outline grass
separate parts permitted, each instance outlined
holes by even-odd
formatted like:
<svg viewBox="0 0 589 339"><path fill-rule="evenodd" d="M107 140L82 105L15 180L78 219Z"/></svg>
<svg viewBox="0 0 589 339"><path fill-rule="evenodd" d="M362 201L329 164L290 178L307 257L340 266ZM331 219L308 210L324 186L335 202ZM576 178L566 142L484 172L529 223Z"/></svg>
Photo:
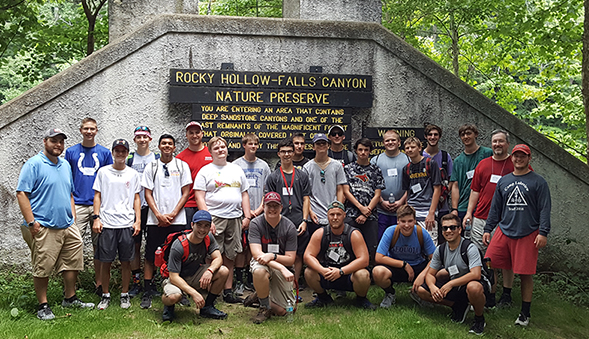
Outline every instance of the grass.
<svg viewBox="0 0 589 339"><path fill-rule="evenodd" d="M288 323L282 318L273 318L260 325L255 325L248 319L256 313L255 309L219 302L218 307L229 314L228 319L220 321L200 318L193 308L176 307L177 320L172 323L161 323L162 305L158 298L154 299L153 307L148 310L140 309L138 297L132 300L132 307L128 310L120 310L116 291L112 291L113 301L106 311L65 309L60 306L62 298L62 283L58 276L50 279L49 296L51 306L58 319L45 322L36 319L36 302L30 274L2 273L0 277L0 338L168 338L285 338L335 338L342 339L387 338L475 338L468 332L474 313L469 313L465 324L454 324L449 321L449 308L437 307L430 309L419 308L409 297L407 291L410 285L402 285L397 288L397 304L389 310L364 311L355 308L353 294L349 294L347 299L337 300L335 306L317 310L308 310L301 306L296 313L294 323ZM526 328L513 326L519 311L519 287L515 286L513 296L515 306L510 309L485 312L486 321L485 338L589 338L589 327L586 320L589 316L589 311L586 307L576 306L565 300L550 286L537 284L532 305L532 316L530 326ZM92 280L89 272L82 275L78 294L82 300L98 303L99 297L92 293ZM373 286L368 296L373 303L379 303L384 295L382 289ZM303 293L306 302L312 299L308 290ZM20 312L15 318L10 312L15 307ZM118 277L113 277L116 286Z"/></svg>

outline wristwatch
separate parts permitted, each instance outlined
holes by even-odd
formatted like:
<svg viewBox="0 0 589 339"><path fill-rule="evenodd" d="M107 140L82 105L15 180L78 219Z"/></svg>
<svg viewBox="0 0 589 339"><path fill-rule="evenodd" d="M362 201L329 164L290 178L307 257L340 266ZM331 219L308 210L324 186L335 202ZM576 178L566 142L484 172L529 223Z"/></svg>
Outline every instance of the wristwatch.
<svg viewBox="0 0 589 339"><path fill-rule="evenodd" d="M32 220L29 224L28 222L28 226L29 228L34 226L35 222L34 218L33 221Z"/></svg>
<svg viewBox="0 0 589 339"><path fill-rule="evenodd" d="M344 273L343 269L340 268L339 271L341 277L342 275L343 277Z"/></svg>
<svg viewBox="0 0 589 339"><path fill-rule="evenodd" d="M94 220L98 219L101 217L97 214L94 214L90 217Z"/></svg>
<svg viewBox="0 0 589 339"><path fill-rule="evenodd" d="M405 261L403 261L403 265L402 267L404 270L407 264L407 262Z"/></svg>

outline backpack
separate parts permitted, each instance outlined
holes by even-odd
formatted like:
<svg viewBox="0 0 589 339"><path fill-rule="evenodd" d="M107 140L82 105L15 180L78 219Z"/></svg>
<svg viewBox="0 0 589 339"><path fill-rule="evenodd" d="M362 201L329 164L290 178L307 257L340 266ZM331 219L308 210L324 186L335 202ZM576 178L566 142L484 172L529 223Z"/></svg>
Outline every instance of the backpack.
<svg viewBox="0 0 589 339"><path fill-rule="evenodd" d="M426 173L428 177L430 176L429 171L430 173L430 168L431 164L430 164L432 159L428 157L426 157ZM412 163L410 162L405 166L405 170L408 177L410 177L411 174L410 169Z"/></svg>
<svg viewBox="0 0 589 339"><path fill-rule="evenodd" d="M325 254L329 245L329 243L331 232L330 225L325 225L327 226L323 226L323 230L324 234L321 240L321 249L318 255L318 259L323 266L327 265L325 258ZM342 240L344 247L347 253L354 255L351 242L351 236L354 230L358 230L352 227L347 224L344 224L344 229L342 235Z"/></svg>
<svg viewBox="0 0 589 339"><path fill-rule="evenodd" d="M482 262L481 277L480 281L484 288L484 292L487 299L491 293L491 288L494 283L494 271L485 264L485 260L481 260ZM467 252L469 246L472 242L468 239L463 239L460 248L460 254L463 261L468 268L469 265L469 260ZM445 244L439 245L439 253L442 264L444 264ZM481 259L483 256L481 253Z"/></svg>
<svg viewBox="0 0 589 339"><path fill-rule="evenodd" d="M438 205L438 209L441 209L448 200L450 193L449 186L448 165L448 153L442 150L442 163L440 168L441 176L441 192Z"/></svg>
<svg viewBox="0 0 589 339"><path fill-rule="evenodd" d="M184 250L182 258L182 262L184 262L188 259L189 253L189 241L187 237L193 230L183 230L185 231L176 232L168 235L163 245L156 252L155 265L160 268L160 273L163 278L169 278L168 263L169 257L172 245L177 238L179 240ZM210 244L210 239L208 234L204 238L205 247L207 254Z"/></svg>
<svg viewBox="0 0 589 339"><path fill-rule="evenodd" d="M414 228L417 230L417 237L420 245L421 251L422 256L426 258L427 260L427 256L425 254L423 235L423 228L418 225ZM389 248L392 249L395 245L399 238L401 233L400 231L400 227L397 225L394 231L392 240L390 245Z"/></svg>
<svg viewBox="0 0 589 339"><path fill-rule="evenodd" d="M135 152L130 152L126 160L126 164L127 166L132 167L133 162L134 160ZM154 152L155 158L155 160L158 160L160 158L160 154L156 152Z"/></svg>

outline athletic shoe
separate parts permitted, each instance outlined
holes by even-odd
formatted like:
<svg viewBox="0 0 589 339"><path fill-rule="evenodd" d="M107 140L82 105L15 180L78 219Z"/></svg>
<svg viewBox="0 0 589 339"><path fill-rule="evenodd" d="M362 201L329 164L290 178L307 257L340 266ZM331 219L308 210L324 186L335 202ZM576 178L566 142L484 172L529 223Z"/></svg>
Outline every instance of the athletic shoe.
<svg viewBox="0 0 589 339"><path fill-rule="evenodd" d="M102 297L103 292L102 287L102 285L97 285L99 286L96 286L95 290L95 294L99 296L100 297Z"/></svg>
<svg viewBox="0 0 589 339"><path fill-rule="evenodd" d="M503 294L500 299L497 303L496 306L501 309L507 308L511 308L513 303L512 304L512 299L510 295L504 294Z"/></svg>
<svg viewBox="0 0 589 339"><path fill-rule="evenodd" d="M521 312L515 322L515 325L526 326L528 326L530 319L530 317L529 316L525 316Z"/></svg>
<svg viewBox="0 0 589 339"><path fill-rule="evenodd" d="M376 310L377 307L373 304L366 298L357 298L356 301L356 305L359 309L360 308L368 310Z"/></svg>
<svg viewBox="0 0 589 339"><path fill-rule="evenodd" d="M335 294L335 299L346 298L347 296L347 292L345 291L337 291L336 289Z"/></svg>
<svg viewBox="0 0 589 339"><path fill-rule="evenodd" d="M151 308L152 304L152 297L151 293L145 292L143 296L141 301L140 306L143 309L147 309Z"/></svg>
<svg viewBox="0 0 589 339"><path fill-rule="evenodd" d="M483 335L484 329L486 326L486 322L484 321L479 322L475 321L471 327L469 331L469 333L472 333L478 335Z"/></svg>
<svg viewBox="0 0 589 339"><path fill-rule="evenodd" d="M297 298L296 303L301 303L303 302L303 298L301 296L297 296L296 298L296 300Z"/></svg>
<svg viewBox="0 0 589 339"><path fill-rule="evenodd" d="M190 305L190 300L183 294L181 299L178 304L181 306L185 307L189 307L191 304Z"/></svg>
<svg viewBox="0 0 589 339"><path fill-rule="evenodd" d="M411 290L410 293L410 295L411 299L421 307L433 308L434 306L432 303L421 299L418 294Z"/></svg>
<svg viewBox="0 0 589 339"><path fill-rule="evenodd" d="M245 300L243 302L244 307L257 307L253 305L257 304L259 307L259 299L256 292L255 292L246 297Z"/></svg>
<svg viewBox="0 0 589 339"><path fill-rule="evenodd" d="M93 303L86 303L82 302L77 296L71 301L67 301L65 298L62 302L62 307L69 307L88 308L94 308L95 304Z"/></svg>
<svg viewBox="0 0 589 339"><path fill-rule="evenodd" d="M306 308L321 308L333 303L334 302L330 295L329 297L328 295L328 299L323 300L318 297L317 297L312 301L306 304L305 305Z"/></svg>
<svg viewBox="0 0 589 339"><path fill-rule="evenodd" d="M381 308L389 308L396 303L396 295L392 293L386 293L386 294L380 305Z"/></svg>
<svg viewBox="0 0 589 339"><path fill-rule="evenodd" d="M246 280L244 283L244 286L245 290L253 292L254 290L255 292L255 289L252 283Z"/></svg>
<svg viewBox="0 0 589 339"><path fill-rule="evenodd" d="M97 307L100 310L104 310L109 307L110 301L110 297L108 297L104 295L102 295L101 300Z"/></svg>
<svg viewBox="0 0 589 339"><path fill-rule="evenodd" d="M43 320L51 320L55 318L55 316L52 311L50 307L48 305L44 305L39 311L38 309L37 315L38 319Z"/></svg>
<svg viewBox="0 0 589 339"><path fill-rule="evenodd" d="M168 306L164 305L163 313L162 316L162 320L164 321L168 321L172 322L175 317L175 315L174 311L175 307L174 305L170 306Z"/></svg>
<svg viewBox="0 0 589 339"><path fill-rule="evenodd" d="M234 304L243 303L243 301L242 299L237 297L231 292L232 293L224 294L223 293L223 298L224 302Z"/></svg>
<svg viewBox="0 0 589 339"><path fill-rule="evenodd" d="M133 298L138 295L142 292L143 288L140 283L133 283L133 284L129 292L130 299L131 298Z"/></svg>
<svg viewBox="0 0 589 339"><path fill-rule="evenodd" d="M129 294L127 292L124 296L123 293L120 298L120 307L124 309L127 309L131 307L130 298Z"/></svg>
<svg viewBox="0 0 589 339"><path fill-rule="evenodd" d="M253 323L258 324L260 324L271 317L272 311L271 309L267 309L263 307L260 307L258 311L257 315L252 318Z"/></svg>
<svg viewBox="0 0 589 339"><path fill-rule="evenodd" d="M243 296L245 287L243 283L239 282L236 284L235 291L235 295L238 296Z"/></svg>
<svg viewBox="0 0 589 339"><path fill-rule="evenodd" d="M454 322L459 323L463 323L470 308L468 302L462 303L455 302L452 308L453 311L451 319Z"/></svg>
<svg viewBox="0 0 589 339"><path fill-rule="evenodd" d="M224 319L228 318L226 313L221 311L214 307L214 305L209 305L211 306L206 306L201 309L200 312L200 316L204 318L219 319Z"/></svg>
<svg viewBox="0 0 589 339"><path fill-rule="evenodd" d="M496 303L495 294L493 293L486 298L485 307L485 309L493 309L496 307Z"/></svg>

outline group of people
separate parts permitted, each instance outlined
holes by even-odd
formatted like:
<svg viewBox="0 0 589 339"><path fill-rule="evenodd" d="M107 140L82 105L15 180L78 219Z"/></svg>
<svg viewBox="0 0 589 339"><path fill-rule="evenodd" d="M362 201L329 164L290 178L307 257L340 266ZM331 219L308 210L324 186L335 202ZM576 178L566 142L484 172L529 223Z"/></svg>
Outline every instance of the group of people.
<svg viewBox="0 0 589 339"><path fill-rule="evenodd" d="M67 149L65 159L60 158L67 136L59 129L48 130L44 137L44 150L23 165L16 194L25 221L21 230L31 250L36 294L39 301L38 318L45 320L54 318L46 297L48 277L54 268L63 274L65 290L62 306L95 307L78 299L75 293L76 273L83 269L83 238L88 236L93 243L96 291L102 297L97 309L108 308L111 297L109 287L111 263L119 256L122 280L120 307L130 308L130 298L142 293L141 308L150 308L153 296L161 295L153 280L161 265L163 320L174 320L176 304L190 305L189 296L204 317L222 319L228 316L214 306L219 295L226 302L259 307L254 323L262 323L273 315L285 315L297 301L305 264L304 281L317 295L306 307L323 307L333 302L331 291L342 297L348 291L356 293L356 306L366 309L377 308L366 297L372 281L385 291L382 308L390 308L397 300L393 283L411 282L411 297L422 305L437 303L452 307L454 321L463 322L471 304L476 316L470 332L482 335L485 326L484 307L510 306L514 273L521 276L522 308L515 324L528 326L538 249L545 246L550 227L550 195L546 181L530 168L531 152L527 145L516 145L510 153L508 132L501 130L492 131L491 149L477 144L478 128L471 124L462 125L458 132L465 149L455 160L438 146L443 129L431 124L425 127L426 148L416 136L405 139L401 153L401 137L392 129L383 135L385 151L371 159L372 141L364 137L355 142L352 152L344 148L344 126L333 125L326 134L316 133L313 138L314 159L304 157L305 139L301 133L280 141L276 150L280 160L273 171L256 154L260 141L253 132L242 138L245 155L229 163L227 140L213 136L205 147L202 124L192 120L186 127L187 148L175 156L176 139L165 133L158 140L159 153L150 152L151 132L147 126L136 127L133 139L138 148L132 153L126 139L115 140L110 151L94 142L98 129L95 119L85 118L80 126L83 142ZM495 287L484 282L484 264L503 271L503 295L495 301ZM141 284L141 245L145 237L143 280ZM244 288L254 291L243 301Z"/></svg>

